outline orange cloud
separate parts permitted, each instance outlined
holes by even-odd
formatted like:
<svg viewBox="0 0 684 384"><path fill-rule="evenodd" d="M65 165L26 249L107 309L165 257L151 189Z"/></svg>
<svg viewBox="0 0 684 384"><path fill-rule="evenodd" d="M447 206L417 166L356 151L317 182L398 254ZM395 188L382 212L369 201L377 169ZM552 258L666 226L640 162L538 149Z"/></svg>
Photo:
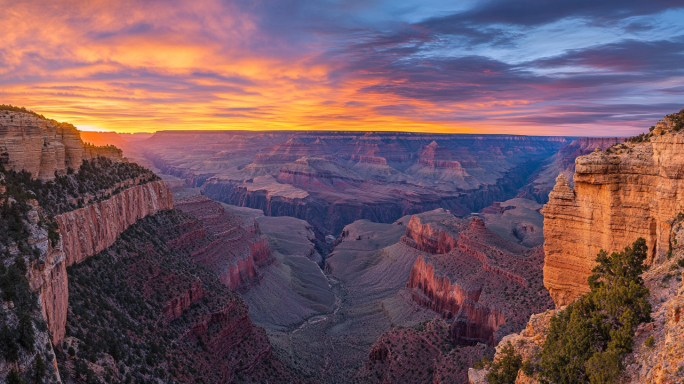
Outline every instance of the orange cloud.
<svg viewBox="0 0 684 384"><path fill-rule="evenodd" d="M409 43L385 44L382 51L369 49L351 26L347 42L339 43L335 34L326 30L314 31L304 36L289 36L286 27L282 33L264 30L262 16L247 2L225 2L216 0L176 1L58 1L17 2L0 10L0 95L4 102L27 107L55 119L99 129L127 132L179 129L245 129L386 130L452 132L563 134L564 127L547 128L535 122L526 122L523 117L545 112L539 105L557 89L535 92L548 84L491 85L484 77L502 76L507 70L490 63L476 64L476 77L466 78L448 67L449 63L430 63L416 59L417 70L401 67L403 58L390 51L430 40L424 31ZM462 97L455 90L468 88L469 93Z"/></svg>

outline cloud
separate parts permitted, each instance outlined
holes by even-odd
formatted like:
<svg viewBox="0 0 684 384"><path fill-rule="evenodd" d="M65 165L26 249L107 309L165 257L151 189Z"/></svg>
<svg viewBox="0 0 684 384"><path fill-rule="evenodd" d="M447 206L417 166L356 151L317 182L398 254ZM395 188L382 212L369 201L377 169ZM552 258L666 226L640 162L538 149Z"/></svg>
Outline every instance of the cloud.
<svg viewBox="0 0 684 384"><path fill-rule="evenodd" d="M585 131L586 126L612 124L630 132L667 112L684 87L681 67L684 38L664 27L679 15L676 1L587 1L565 2L497 0L458 4L459 11L432 9L426 18L423 3L416 0L337 1L287 0L107 1L84 2L31 0L0 9L0 97L8 103L26 106L54 118L111 130L208 129L225 128L254 129L409 130L569 134ZM587 42L543 40L549 24L557 37L585 30L591 37ZM591 34L597 27L602 34Z"/></svg>
<svg viewBox="0 0 684 384"><path fill-rule="evenodd" d="M671 9L677 9L682 7L682 3L677 0L652 0L648 1L634 0L585 0L563 1L533 0L492 0L477 2L475 7L464 11L445 16L431 18L420 24L443 33L459 32L458 26L464 23L474 25L508 24L528 27L551 23L566 18L585 18L598 22L607 22L626 19L630 17L656 14Z"/></svg>

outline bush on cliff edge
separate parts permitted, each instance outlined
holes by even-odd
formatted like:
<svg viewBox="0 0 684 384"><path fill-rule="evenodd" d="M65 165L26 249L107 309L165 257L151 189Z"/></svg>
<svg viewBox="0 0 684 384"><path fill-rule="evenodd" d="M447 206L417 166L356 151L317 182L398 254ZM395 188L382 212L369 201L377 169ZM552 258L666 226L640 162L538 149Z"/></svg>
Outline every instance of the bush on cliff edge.
<svg viewBox="0 0 684 384"><path fill-rule="evenodd" d="M613 252L610 256L601 249L596 260L598 265L592 270L593 274L588 279L591 291L571 304L563 311L552 318L548 335L542 349L540 363L537 367L539 379L545 383L616 383L622 370L621 359L623 355L632 351L634 330L639 323L650 321L651 306L648 301L649 291L644 285L640 276L645 270L644 262L647 255L647 247L644 238L638 238L631 247L627 247L621 252Z"/></svg>

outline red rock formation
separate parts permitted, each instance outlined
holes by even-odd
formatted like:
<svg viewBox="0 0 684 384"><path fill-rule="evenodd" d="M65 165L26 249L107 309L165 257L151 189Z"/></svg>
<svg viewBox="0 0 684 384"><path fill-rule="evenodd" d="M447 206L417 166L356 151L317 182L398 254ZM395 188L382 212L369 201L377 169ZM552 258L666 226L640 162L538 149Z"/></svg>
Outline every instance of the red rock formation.
<svg viewBox="0 0 684 384"><path fill-rule="evenodd" d="M436 222L423 223L418 216L412 216L407 226L405 235L401 241L414 248L432 254L438 254L447 253L456 246L458 235L458 231L464 227L465 223L461 221L455 220L445 223L434 221Z"/></svg>
<svg viewBox="0 0 684 384"><path fill-rule="evenodd" d="M174 208L171 194L163 181L156 181L128 188L107 200L92 204L80 209L62 214L56 217L62 237L63 249L66 255L66 266L78 263L110 246L123 231L139 219L162 210Z"/></svg>
<svg viewBox="0 0 684 384"><path fill-rule="evenodd" d="M545 217L544 230L546 257L544 271L544 282L558 306L566 305L579 295L589 291L587 280L595 263L596 256L601 248L610 252L620 250L640 237L645 238L649 249L648 264L658 264L663 262L670 245L669 235L673 218L679 212L684 211L684 202L678 196L684 195L684 132L672 132L663 134L653 134L644 143L624 143L604 151L600 151L577 158L573 190L564 176L559 176L543 212Z"/></svg>
<svg viewBox="0 0 684 384"><path fill-rule="evenodd" d="M486 342L493 345L506 334L520 329L530 314L547 308L551 301L548 294L542 294L541 275L541 260L543 256L539 248L530 249L508 241L486 228L483 221L478 218L469 221L435 214L422 220L412 216L402 241L406 244L433 255L419 256L411 270L408 286L412 291L413 300L448 319L454 317L451 333L455 342L460 345L474 345L480 342Z"/></svg>
<svg viewBox="0 0 684 384"><path fill-rule="evenodd" d="M164 305L163 311L167 321L173 321L181 315L191 305L204 297L201 281L198 279L185 291L174 297Z"/></svg>
<svg viewBox="0 0 684 384"><path fill-rule="evenodd" d="M555 178L561 173L571 179L575 171L575 159L580 156L586 155L592 152L597 148L604 150L617 143L624 141L624 138L610 137L595 137L593 138L582 138L575 140L564 146L551 158L551 163L544 166L539 173L530 184L522 188L517 197L528 198L543 204L548 202L548 194L552 190L555 183Z"/></svg>
<svg viewBox="0 0 684 384"><path fill-rule="evenodd" d="M506 320L504 314L495 308L490 308L475 301L466 299L460 309L451 326L451 335L456 344L461 345L475 345L480 342L485 341L492 345L495 342L494 333Z"/></svg>
<svg viewBox="0 0 684 384"><path fill-rule="evenodd" d="M428 262L423 257L419 257L412 267L409 280L408 288L419 288L413 291L412 295L414 300L423 306L429 308L443 316L445 318L449 319L456 315L465 300L478 301L481 293L481 289L463 289L457 284L453 284L449 278L436 274L433 265Z"/></svg>
<svg viewBox="0 0 684 384"><path fill-rule="evenodd" d="M176 204L176 208L197 218L203 225L203 229L189 232L177 241L187 242L194 239L196 244L192 247L192 255L197 262L215 272L222 283L234 289L243 290L259 283L261 275L260 269L274 262L267 238L262 233L254 219L245 220L228 212L219 204L203 196L195 196L180 200Z"/></svg>
<svg viewBox="0 0 684 384"><path fill-rule="evenodd" d="M56 217L61 237L59 242L52 247L45 234L43 238L33 240L40 248L45 250L38 268L33 270L29 279L31 288L39 294L43 314L52 335L53 344L59 342L64 336L68 303L68 288L66 266L81 262L111 245L121 232L141 218L164 209L172 209L172 202L170 193L163 182L159 181L128 188L107 200L87 206L81 209L63 214Z"/></svg>

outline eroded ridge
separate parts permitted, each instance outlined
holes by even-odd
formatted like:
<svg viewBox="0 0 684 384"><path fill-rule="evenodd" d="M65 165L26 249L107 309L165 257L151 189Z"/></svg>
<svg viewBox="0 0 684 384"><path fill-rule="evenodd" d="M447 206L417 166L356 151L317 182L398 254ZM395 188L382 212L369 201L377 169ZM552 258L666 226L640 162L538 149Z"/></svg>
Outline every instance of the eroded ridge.
<svg viewBox="0 0 684 384"><path fill-rule="evenodd" d="M203 196L193 196L179 200L176 204L176 208L197 218L203 224L179 240L192 245L192 255L197 262L215 272L222 283L235 290L245 290L259 282L262 274L260 269L275 262L266 237L261 231L255 219L245 219L228 212L219 204Z"/></svg>
<svg viewBox="0 0 684 384"><path fill-rule="evenodd" d="M445 211L420 219L414 216L410 221L402 241L406 244L424 252L417 260L412 268L408 284L414 301L437 312L445 319L453 319L450 332L455 343L461 345L476 345L479 341L493 345L504 336L523 327L530 314L543 311L551 305L551 299L543 288L541 272L543 256L542 247L528 248L512 242L487 229L481 219L457 219Z"/></svg>

